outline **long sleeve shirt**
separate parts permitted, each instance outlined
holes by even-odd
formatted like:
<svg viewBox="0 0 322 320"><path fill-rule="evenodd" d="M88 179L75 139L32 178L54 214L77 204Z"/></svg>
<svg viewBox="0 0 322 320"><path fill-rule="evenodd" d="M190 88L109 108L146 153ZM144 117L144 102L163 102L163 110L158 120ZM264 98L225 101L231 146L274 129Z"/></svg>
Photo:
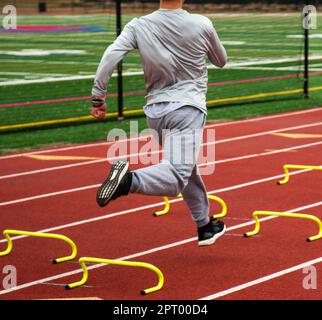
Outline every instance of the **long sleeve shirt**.
<svg viewBox="0 0 322 320"><path fill-rule="evenodd" d="M206 57L216 66L223 67L227 62L227 54L210 19L198 14L192 14L182 9L173 10L159 9L151 14L131 20L125 27L119 37L106 50L98 67L92 91L92 96L101 96L105 94L107 86L115 67L125 56L130 51L138 49L140 54L144 71L147 95L147 105L157 104L167 102L174 102L194 106L206 112L206 97L208 81L208 72L206 64Z"/></svg>

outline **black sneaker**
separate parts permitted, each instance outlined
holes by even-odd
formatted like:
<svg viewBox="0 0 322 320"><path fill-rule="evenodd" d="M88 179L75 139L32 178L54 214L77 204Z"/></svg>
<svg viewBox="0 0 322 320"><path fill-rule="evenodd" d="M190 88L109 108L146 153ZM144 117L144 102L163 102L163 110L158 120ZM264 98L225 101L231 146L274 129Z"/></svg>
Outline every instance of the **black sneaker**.
<svg viewBox="0 0 322 320"><path fill-rule="evenodd" d="M198 242L199 246L205 246L209 245L214 244L216 240L222 236L225 232L226 231L226 227L224 223L222 221L218 220L211 219L209 223L206 225L200 228L198 228Z"/></svg>
<svg viewBox="0 0 322 320"><path fill-rule="evenodd" d="M113 164L108 176L101 186L98 190L96 199L99 206L102 207L106 206L111 200L114 200L123 195L128 195L132 181L132 174L129 169L129 163L125 160L121 160Z"/></svg>

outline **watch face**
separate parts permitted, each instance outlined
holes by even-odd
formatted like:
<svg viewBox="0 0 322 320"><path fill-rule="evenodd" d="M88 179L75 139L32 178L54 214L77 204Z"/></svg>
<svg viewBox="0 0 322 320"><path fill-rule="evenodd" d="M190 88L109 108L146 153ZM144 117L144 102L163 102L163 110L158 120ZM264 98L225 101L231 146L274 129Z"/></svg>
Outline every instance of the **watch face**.
<svg viewBox="0 0 322 320"><path fill-rule="evenodd" d="M92 102L94 107L99 107L103 105L104 104L104 100L97 99L93 99Z"/></svg>

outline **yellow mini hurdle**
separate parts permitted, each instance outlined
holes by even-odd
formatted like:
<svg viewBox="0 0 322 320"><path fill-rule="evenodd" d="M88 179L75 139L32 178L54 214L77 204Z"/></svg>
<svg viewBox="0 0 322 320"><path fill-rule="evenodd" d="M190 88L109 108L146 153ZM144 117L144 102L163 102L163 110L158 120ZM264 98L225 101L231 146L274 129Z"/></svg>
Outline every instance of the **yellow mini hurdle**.
<svg viewBox="0 0 322 320"><path fill-rule="evenodd" d="M163 274L160 269L151 264L147 263L130 261L122 261L118 260L95 258L87 257L83 257L79 259L79 263L82 268L83 272L83 278L79 281L65 286L67 290L78 287L83 285L87 282L88 278L88 269L85 263L98 263L116 265L124 266L129 267L136 267L145 268L155 272L158 277L158 284L155 286L141 291L141 294L144 295L155 292L159 290L163 287L164 283L164 278ZM54 259L52 263L60 263L72 260L76 257L77 253L77 248L75 243L69 238L63 235L57 234L34 232L18 230L11 230L7 229L2 232L7 240L7 246L6 250L0 252L0 257L5 256L11 253L13 249L13 242L10 235L18 235L61 240L69 244L73 252L68 256L63 257Z"/></svg>
<svg viewBox="0 0 322 320"><path fill-rule="evenodd" d="M298 170L306 169L309 170L322 170L322 166L317 166L299 165L293 165L287 164L283 166L283 167L285 174L285 178L277 183L279 185L283 185L289 182L290 177L289 172L289 170L293 169Z"/></svg>
<svg viewBox="0 0 322 320"><path fill-rule="evenodd" d="M0 256L4 256L10 254L13 248L13 243L11 238L10 235L19 235L44 238L56 239L61 240L67 243L71 247L72 251L72 253L68 256L63 257L54 259L53 262L55 264L67 261L72 260L76 257L77 253L77 248L74 242L69 238L63 235L57 234L43 233L37 232L33 232L18 230L8 230L3 230L3 234L7 240L7 249L1 252L0 251Z"/></svg>
<svg viewBox="0 0 322 320"><path fill-rule="evenodd" d="M164 277L162 272L158 268L153 265L148 263L116 260L97 258L87 257L83 257L78 260L83 271L83 278L79 281L65 286L66 289L72 289L83 285L87 282L89 273L87 268L86 263L97 263L117 265L129 267L134 267L145 268L150 270L156 273L158 277L158 284L155 286L141 291L141 294L144 295L155 292L159 290L163 287L164 283Z"/></svg>
<svg viewBox="0 0 322 320"><path fill-rule="evenodd" d="M320 219L315 216L307 214L297 213L284 213L280 212L262 211L254 211L253 213L253 217L255 221L255 229L252 231L248 232L243 235L246 237L250 237L255 235L259 233L260 229L260 221L258 217L259 216L273 216L282 217L295 218L311 220L315 222L318 226L319 230L318 234L315 235L308 238L307 237L307 241L312 241L320 239L322 236L322 223Z"/></svg>
<svg viewBox="0 0 322 320"><path fill-rule="evenodd" d="M226 216L227 214L228 209L227 205L224 200L216 196L208 194L208 199L218 202L221 206L222 209L220 213L212 215L213 218L216 219L222 218ZM163 209L154 213L154 216L157 217L165 215L170 212L170 205L169 198L165 196L163 199L165 204ZM176 197L182 197L182 194L180 194Z"/></svg>

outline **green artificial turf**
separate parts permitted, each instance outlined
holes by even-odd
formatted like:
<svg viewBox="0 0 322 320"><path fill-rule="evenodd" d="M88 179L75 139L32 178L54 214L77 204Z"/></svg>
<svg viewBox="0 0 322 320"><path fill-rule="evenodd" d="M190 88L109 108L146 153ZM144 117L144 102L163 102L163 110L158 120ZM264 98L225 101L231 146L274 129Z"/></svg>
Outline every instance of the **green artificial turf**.
<svg viewBox="0 0 322 320"><path fill-rule="evenodd" d="M31 33L0 33L1 49L0 53L0 127L28 123L32 123L85 116L89 114L90 102L80 97L90 96L93 77L102 54L115 37L115 17L110 15L50 16L19 16L19 24L28 25L93 26L101 29L95 32ZM303 87L302 69L303 65L300 59L303 55L303 41L300 37L303 33L300 14L293 13L284 16L276 14L256 14L210 15L227 50L229 58L229 67L222 69L209 69L209 87L207 101L213 100L300 89ZM127 118L121 122L114 119L103 121L82 121L66 124L46 125L25 129L0 130L0 154L46 146L104 140L109 130L118 126L129 132L130 121L138 121L141 130L147 126L145 120L142 116ZM322 90L311 92L310 99L304 99L301 93L249 99L232 102L222 102L209 105L208 119L216 121L238 119L261 115L322 106ZM145 102L144 93L144 79L142 74L138 75L132 72L142 72L139 55L136 51L129 54L124 61L124 111L141 109ZM47 55L24 55L21 50L81 50L81 54L69 52L68 54L54 53ZM310 53L312 58L322 55L322 43L320 37L310 39ZM72 98L76 97L80 100L58 102L54 101L11 107L1 107L5 104ZM311 60L310 72L322 72L322 59ZM322 87L322 75L313 75L310 80L310 87ZM117 97L108 97L108 112L117 112ZM117 93L116 77L112 77L107 93L114 95ZM321 35L322 16L318 16L318 30L312 30L311 34ZM78 79L69 79L62 81L47 81L48 77L67 78L72 76ZM245 83L241 81L255 78L269 78L265 81L249 82ZM124 24L135 16L126 14L123 18ZM276 80L268 79L277 76L295 76ZM33 80L40 80L40 83L27 83ZM219 85L218 82L236 82ZM14 83L23 80L23 84Z"/></svg>

